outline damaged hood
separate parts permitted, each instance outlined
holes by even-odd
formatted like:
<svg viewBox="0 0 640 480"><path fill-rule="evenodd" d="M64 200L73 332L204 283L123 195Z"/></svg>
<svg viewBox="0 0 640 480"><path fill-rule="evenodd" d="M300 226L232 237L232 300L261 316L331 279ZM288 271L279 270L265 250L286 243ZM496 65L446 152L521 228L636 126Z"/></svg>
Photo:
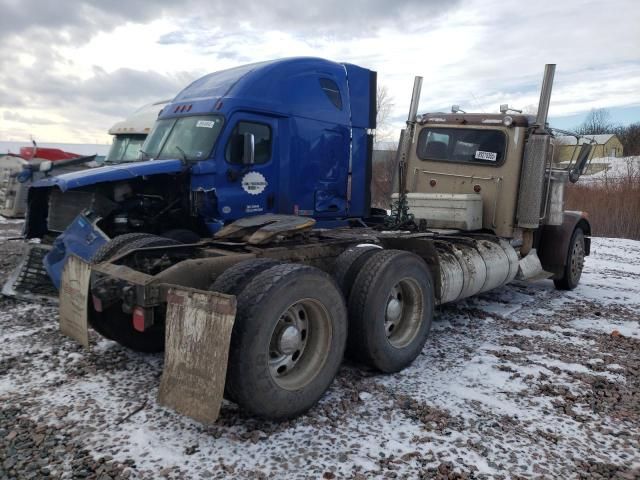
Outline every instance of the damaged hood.
<svg viewBox="0 0 640 480"><path fill-rule="evenodd" d="M112 165L69 173L57 176L53 176L45 178L34 183L31 187L48 187L57 186L60 190L64 191L98 183L125 180L148 175L177 173L182 171L186 168L180 160L176 159L171 159L167 160L153 160L141 162L135 162L118 165Z"/></svg>

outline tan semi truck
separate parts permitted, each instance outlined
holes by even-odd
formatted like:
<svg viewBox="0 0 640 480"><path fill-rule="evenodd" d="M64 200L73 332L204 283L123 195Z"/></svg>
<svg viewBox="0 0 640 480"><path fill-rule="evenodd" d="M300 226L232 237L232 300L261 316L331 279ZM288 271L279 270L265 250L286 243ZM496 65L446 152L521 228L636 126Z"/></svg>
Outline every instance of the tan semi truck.
<svg viewBox="0 0 640 480"><path fill-rule="evenodd" d="M564 170L552 165L554 137L546 122L555 65L547 65L537 117L509 113L508 109L496 114L417 114L422 79L415 82L408 121L398 151L399 180L392 215L350 219L347 227L315 230L313 218L297 215L259 215L238 220L196 244L184 244L148 234L129 234L108 240L89 263L71 255L64 269L60 299L60 320L63 331L88 346L87 326L127 347L144 351L165 350L165 364L158 401L201 421L215 421L223 395L252 414L272 419L290 418L310 409L330 385L346 352L352 359L384 372L397 372L411 363L427 344L436 306L500 287L514 280L552 278L559 289L573 289L578 284L589 245L590 225L584 213L563 211L564 185L578 177L588 161L588 151ZM95 218L88 216L82 226L93 225L92 235L101 235ZM246 142L246 158L253 158L252 142Z"/></svg>
<svg viewBox="0 0 640 480"><path fill-rule="evenodd" d="M124 120L118 122L111 127L108 133L113 136L113 141L110 149L105 159L106 163L119 163L132 161L136 161L140 159L140 151L160 112L164 106L170 102L170 100L163 100L145 105L134 112Z"/></svg>

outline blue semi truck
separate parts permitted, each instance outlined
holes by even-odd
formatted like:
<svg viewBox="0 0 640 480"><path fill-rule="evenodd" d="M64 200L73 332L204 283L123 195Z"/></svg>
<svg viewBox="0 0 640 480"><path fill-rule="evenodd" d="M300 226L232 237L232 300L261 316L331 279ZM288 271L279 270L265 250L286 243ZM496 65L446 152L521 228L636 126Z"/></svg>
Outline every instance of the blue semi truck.
<svg viewBox="0 0 640 480"><path fill-rule="evenodd" d="M46 179L36 184L29 198L30 211L25 226L26 238L55 238L52 249L44 259L45 267L57 288L65 259L70 250L88 261L108 238L127 233L153 233L190 241L213 234L233 220L256 214L283 213L313 217L323 226L345 225L348 219L369 216L369 189L372 142L371 130L375 128L376 73L354 65L337 63L315 58L293 58L252 64L210 74L195 81L179 93L161 112L142 149L143 162L101 168ZM77 215L90 207L97 225L103 234L87 240L81 228L79 234L62 233Z"/></svg>
<svg viewBox="0 0 640 480"><path fill-rule="evenodd" d="M165 367L159 391L159 401L199 420L215 421L223 395L253 414L272 419L291 418L309 409L329 387L345 354L382 372L397 372L412 362L425 346L436 306L485 292L512 281L552 278L557 289L575 289L590 248L590 225L584 213L564 211L564 186L577 180L589 161L588 144L573 162L561 166L552 164L554 133L546 124L555 65L546 67L537 117L519 114L505 106L499 113L417 113L422 79L416 78L407 122L398 151L398 175L391 215L382 216L370 207L372 131L375 127L376 74L368 69L314 58L296 58L253 64L211 74L193 82L164 107L141 152L149 160L66 175L39 182L31 189L25 234L42 240L45 267L60 290L60 329L88 346L88 328L131 349L148 352L165 350Z"/></svg>

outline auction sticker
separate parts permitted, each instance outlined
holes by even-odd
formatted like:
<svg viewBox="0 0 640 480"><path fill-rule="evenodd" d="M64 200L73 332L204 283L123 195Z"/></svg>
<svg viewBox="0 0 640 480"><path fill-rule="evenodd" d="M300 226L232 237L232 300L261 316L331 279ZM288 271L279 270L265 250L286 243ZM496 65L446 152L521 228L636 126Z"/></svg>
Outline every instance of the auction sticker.
<svg viewBox="0 0 640 480"><path fill-rule="evenodd" d="M245 174L242 179L241 183L243 190L251 195L257 195L262 193L266 188L268 184L267 179L259 172L253 171Z"/></svg>
<svg viewBox="0 0 640 480"><path fill-rule="evenodd" d="M497 157L497 153L496 152L476 151L475 154L475 158L478 159L483 160L496 161Z"/></svg>
<svg viewBox="0 0 640 480"><path fill-rule="evenodd" d="M199 120L196 124L196 127L203 128L213 128L216 122L212 121Z"/></svg>

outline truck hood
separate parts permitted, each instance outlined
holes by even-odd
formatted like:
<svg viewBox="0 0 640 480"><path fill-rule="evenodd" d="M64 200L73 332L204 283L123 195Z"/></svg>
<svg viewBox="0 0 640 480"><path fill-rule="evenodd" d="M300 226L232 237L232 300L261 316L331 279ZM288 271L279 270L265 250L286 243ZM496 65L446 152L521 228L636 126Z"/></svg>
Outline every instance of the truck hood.
<svg viewBox="0 0 640 480"><path fill-rule="evenodd" d="M36 182L30 187L48 187L57 186L60 190L64 191L98 183L125 180L147 175L178 173L186 168L180 160L176 159L171 159L167 160L155 160L140 162L135 162L118 165L111 165L69 173L57 176L47 177Z"/></svg>

